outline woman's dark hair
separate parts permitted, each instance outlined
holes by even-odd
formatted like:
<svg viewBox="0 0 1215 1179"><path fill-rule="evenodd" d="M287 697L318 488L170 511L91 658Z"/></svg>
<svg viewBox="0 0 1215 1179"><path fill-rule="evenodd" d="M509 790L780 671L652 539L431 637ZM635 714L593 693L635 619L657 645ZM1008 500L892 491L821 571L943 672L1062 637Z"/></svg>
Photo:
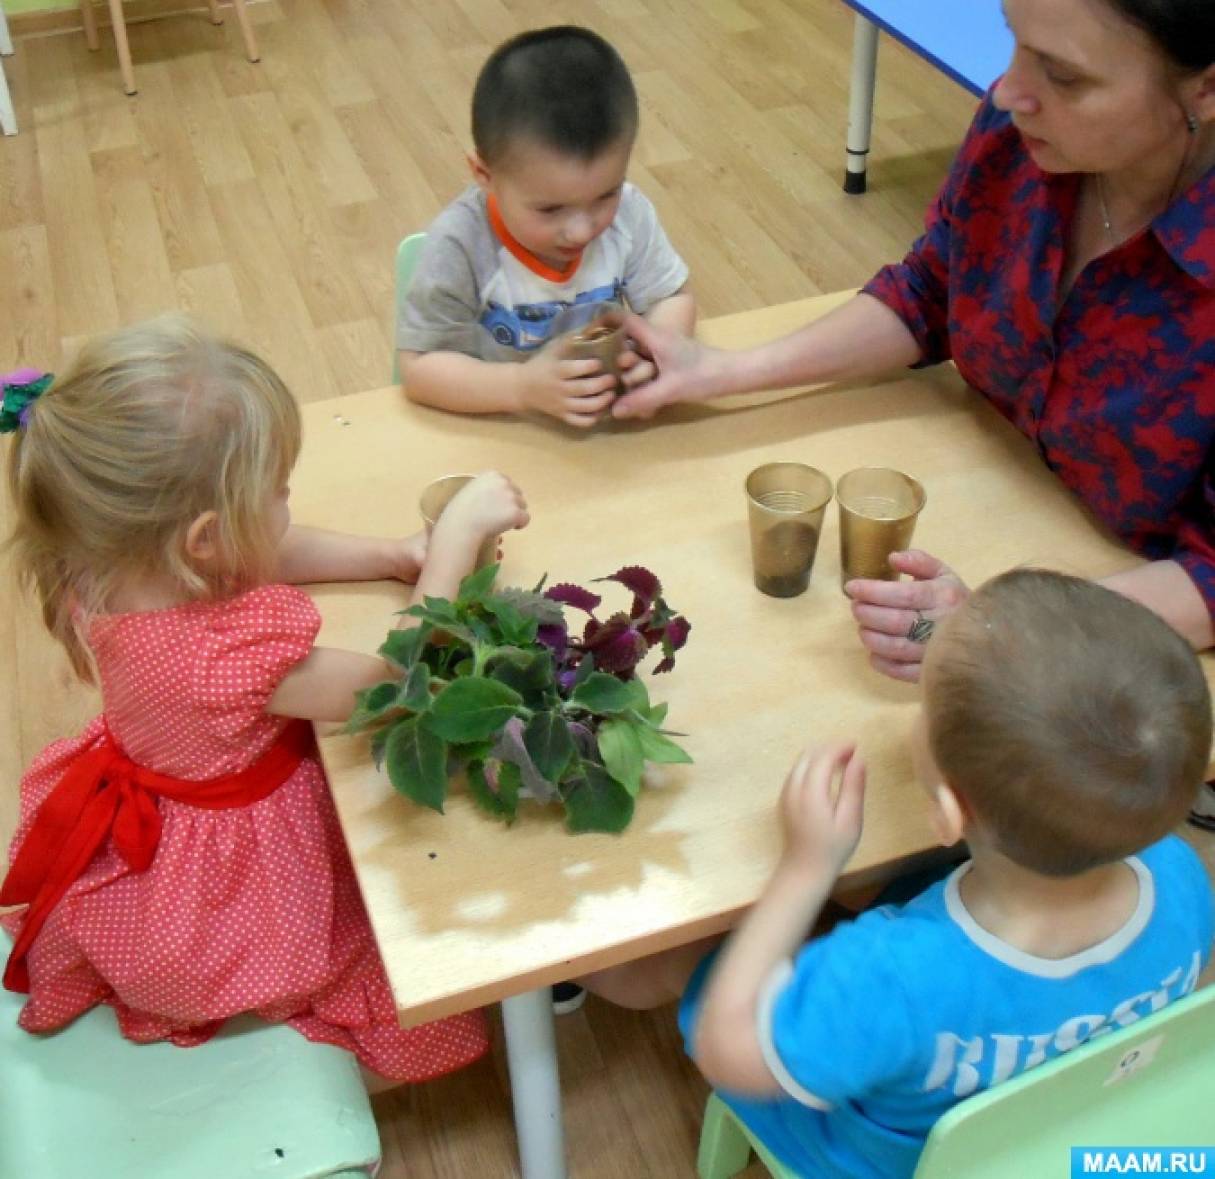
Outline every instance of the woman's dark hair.
<svg viewBox="0 0 1215 1179"><path fill-rule="evenodd" d="M1107 0L1111 7L1127 20L1147 33L1173 63L1185 72L1193 73L1201 71L1215 63L1215 0Z"/></svg>

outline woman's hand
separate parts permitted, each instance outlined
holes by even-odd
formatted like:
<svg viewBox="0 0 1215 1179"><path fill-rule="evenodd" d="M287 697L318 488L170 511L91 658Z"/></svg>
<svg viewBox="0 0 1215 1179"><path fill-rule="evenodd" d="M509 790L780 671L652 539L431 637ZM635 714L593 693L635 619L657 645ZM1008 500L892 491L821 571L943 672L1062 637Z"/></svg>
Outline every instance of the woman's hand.
<svg viewBox="0 0 1215 1179"><path fill-rule="evenodd" d="M708 380L722 354L676 331L659 328L639 316L631 315L625 320L625 329L636 353L650 362L625 365L622 379L626 392L613 403L610 413L617 418L650 418L663 406L683 401L704 399L710 392Z"/></svg>
<svg viewBox="0 0 1215 1179"><path fill-rule="evenodd" d="M869 652L869 661L874 668L896 679L918 681L928 635L914 641L910 636L916 623L935 623L944 618L968 597L969 589L950 568L938 559L918 549L891 554L891 568L914 579L909 581L851 580L843 587L852 601L852 613L859 626L861 642Z"/></svg>
<svg viewBox="0 0 1215 1179"><path fill-rule="evenodd" d="M808 868L829 873L829 881L834 881L855 850L862 831L866 767L854 744L836 744L805 750L791 771L784 785L780 803L786 838L784 857L786 863L803 871ZM832 788L838 774L839 790Z"/></svg>

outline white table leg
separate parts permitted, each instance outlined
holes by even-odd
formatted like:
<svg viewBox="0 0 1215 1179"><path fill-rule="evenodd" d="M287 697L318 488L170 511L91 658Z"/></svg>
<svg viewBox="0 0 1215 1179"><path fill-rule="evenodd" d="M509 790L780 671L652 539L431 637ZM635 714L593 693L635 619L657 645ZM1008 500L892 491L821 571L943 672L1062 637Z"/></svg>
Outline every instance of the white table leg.
<svg viewBox="0 0 1215 1179"><path fill-rule="evenodd" d="M3 64L0 62L0 131L7 136L16 134L17 128L15 114L10 93L4 71Z"/></svg>
<svg viewBox="0 0 1215 1179"><path fill-rule="evenodd" d="M0 55L9 55L13 54L13 47L9 33L6 18L2 7L0 7Z"/></svg>
<svg viewBox="0 0 1215 1179"><path fill-rule="evenodd" d="M866 189L866 164L870 145L876 65L878 26L858 13L855 21L846 152L846 168L844 191L850 194L864 193Z"/></svg>
<svg viewBox="0 0 1215 1179"><path fill-rule="evenodd" d="M502 1009L514 1112L523 1179L566 1179L563 1132L553 1016L550 988L546 987L502 1000Z"/></svg>

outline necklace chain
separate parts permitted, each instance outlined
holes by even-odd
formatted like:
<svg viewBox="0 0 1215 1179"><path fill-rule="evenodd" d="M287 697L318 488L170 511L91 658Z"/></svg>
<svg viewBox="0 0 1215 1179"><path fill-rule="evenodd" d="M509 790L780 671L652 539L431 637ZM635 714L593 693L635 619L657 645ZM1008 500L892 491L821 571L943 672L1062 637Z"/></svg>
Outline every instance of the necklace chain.
<svg viewBox="0 0 1215 1179"><path fill-rule="evenodd" d="M1111 243L1117 244L1117 238L1113 229L1106 198L1103 178L1102 174L1097 173L1095 178L1104 230Z"/></svg>

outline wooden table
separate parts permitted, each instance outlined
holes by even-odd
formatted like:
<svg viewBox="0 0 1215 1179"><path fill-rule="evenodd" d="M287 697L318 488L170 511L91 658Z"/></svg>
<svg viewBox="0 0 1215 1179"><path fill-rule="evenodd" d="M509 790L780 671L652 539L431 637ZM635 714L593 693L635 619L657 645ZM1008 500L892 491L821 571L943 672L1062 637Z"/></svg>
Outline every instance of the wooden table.
<svg viewBox="0 0 1215 1179"><path fill-rule="evenodd" d="M567 835L556 816L527 809L513 829L503 829L458 795L441 817L404 801L373 766L365 739L329 735L321 744L339 812L403 1023L409 1025L503 999L525 1176L563 1174L548 984L728 928L757 895L780 850L774 803L794 754L809 740L856 736L871 769L865 833L842 883L858 885L881 878L934 847L919 787L914 783L905 739L918 692L868 669L840 588L836 511L829 511L810 589L795 600L768 599L752 588L743 481L754 465L777 458L805 461L836 477L858 465L893 465L918 476L928 492L915 543L948 559L972 583L1021 562L1099 577L1138 560L1103 533L1041 463L1032 446L944 366L871 387L767 395L763 408L724 403L670 410L648 425L609 424L586 435L544 421L462 418L409 405L395 387L305 406L305 449L292 485L295 518L318 525L392 535L418 527L418 490L438 475L497 466L517 478L532 505L533 525L507 537L501 583L533 585L541 575L583 583L637 562L654 570L694 628L673 674L649 679L652 697L670 702L669 726L685 733L695 766L673 768L640 798L633 825L623 836ZM374 651L405 599L401 585L318 587L323 643ZM706 322L702 336L737 347L773 336L816 317L846 297L841 294Z"/></svg>

